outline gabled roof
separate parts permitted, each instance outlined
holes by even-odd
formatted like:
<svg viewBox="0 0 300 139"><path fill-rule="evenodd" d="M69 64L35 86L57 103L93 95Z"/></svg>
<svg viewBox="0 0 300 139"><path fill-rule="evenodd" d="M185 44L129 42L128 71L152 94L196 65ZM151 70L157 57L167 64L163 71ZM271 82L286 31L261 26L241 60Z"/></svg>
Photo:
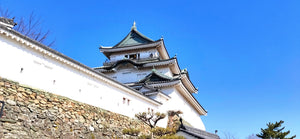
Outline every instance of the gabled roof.
<svg viewBox="0 0 300 139"><path fill-rule="evenodd" d="M169 59L170 57L165 47L164 43L163 38L161 38L158 40L154 41L151 39L145 36L136 29L135 22L134 24L127 36L120 42L114 46L112 47L106 47L100 46L100 52L102 52L106 57L110 59L110 55L113 53L117 53L127 51L129 51L141 49L149 49L156 48L160 54L161 58L164 59Z"/></svg>
<svg viewBox="0 0 300 139"><path fill-rule="evenodd" d="M139 83L143 83L154 82L161 82L170 81L177 80L180 78L176 78L170 77L158 72L157 70L153 69L152 68L152 72L145 77L139 81Z"/></svg>
<svg viewBox="0 0 300 139"><path fill-rule="evenodd" d="M131 29L131 30L125 38L120 42L113 47L113 48L122 47L130 46L135 45L145 44L149 43L154 42L153 40L147 37L138 31L137 30L135 25L135 21Z"/></svg>

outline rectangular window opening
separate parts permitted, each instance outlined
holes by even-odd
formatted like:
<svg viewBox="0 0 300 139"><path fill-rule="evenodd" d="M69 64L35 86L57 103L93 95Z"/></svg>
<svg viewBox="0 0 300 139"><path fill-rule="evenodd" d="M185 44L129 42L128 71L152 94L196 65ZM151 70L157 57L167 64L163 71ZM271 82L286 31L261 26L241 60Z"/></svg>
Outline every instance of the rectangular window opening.
<svg viewBox="0 0 300 139"><path fill-rule="evenodd" d="M129 59L137 59L137 55L135 54L130 54L129 57Z"/></svg>
<svg viewBox="0 0 300 139"><path fill-rule="evenodd" d="M124 96L123 98L123 104L127 103L126 102L126 98Z"/></svg>

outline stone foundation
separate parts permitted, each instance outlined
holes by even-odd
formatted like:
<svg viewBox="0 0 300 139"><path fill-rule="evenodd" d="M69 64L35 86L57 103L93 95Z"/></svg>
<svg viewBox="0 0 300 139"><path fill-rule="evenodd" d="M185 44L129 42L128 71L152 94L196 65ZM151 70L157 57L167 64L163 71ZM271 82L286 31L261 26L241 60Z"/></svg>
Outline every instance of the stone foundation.
<svg viewBox="0 0 300 139"><path fill-rule="evenodd" d="M72 100L68 98L31 88L0 77L0 100L5 102L3 113L3 115L0 119L0 138L21 138L25 139L38 138L124 138L121 131L125 128L137 128L144 129L141 133L145 133L149 130L148 126L134 119L89 105Z"/></svg>

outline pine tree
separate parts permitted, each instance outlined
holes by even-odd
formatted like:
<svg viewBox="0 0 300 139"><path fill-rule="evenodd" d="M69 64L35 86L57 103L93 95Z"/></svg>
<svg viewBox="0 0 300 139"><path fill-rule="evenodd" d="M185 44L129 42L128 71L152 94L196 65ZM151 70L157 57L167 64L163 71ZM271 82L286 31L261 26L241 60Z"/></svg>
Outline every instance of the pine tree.
<svg viewBox="0 0 300 139"><path fill-rule="evenodd" d="M297 136L295 135L291 137L290 138L286 137L290 132L290 131L283 132L282 130L286 127L279 128L281 127L281 125L285 122L281 120L279 122L271 123L270 122L266 125L269 126L265 129L262 129L261 127L261 133L256 135L257 136L263 139L293 139Z"/></svg>

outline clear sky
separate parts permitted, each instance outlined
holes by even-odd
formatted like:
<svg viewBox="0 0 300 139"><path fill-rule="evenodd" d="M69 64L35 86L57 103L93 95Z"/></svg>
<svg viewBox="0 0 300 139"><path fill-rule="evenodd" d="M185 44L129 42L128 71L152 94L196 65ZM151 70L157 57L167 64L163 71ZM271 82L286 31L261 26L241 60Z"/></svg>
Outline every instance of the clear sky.
<svg viewBox="0 0 300 139"><path fill-rule="evenodd" d="M237 138L243 139L252 134L260 133L260 128L265 128L267 122L273 122L281 120L285 121L284 126L294 134L300 137L300 15L300 1L294 0L217 0L205 1L201 0L189 1L162 0L140 1L112 1L87 0L81 1L71 0L0 0L1 7L9 9L15 17L27 16L33 11L42 18L44 28L51 30L51 39L56 38L54 49L88 66L93 67L101 66L106 58L99 51L99 45L111 46L116 44L128 34L134 20L139 31L156 41L163 35L170 57L176 54L181 68L187 68L193 83L199 88L199 93L194 96L208 112L208 116L201 116L208 132L213 132L217 129L220 136L224 137L224 133L229 133Z"/></svg>

